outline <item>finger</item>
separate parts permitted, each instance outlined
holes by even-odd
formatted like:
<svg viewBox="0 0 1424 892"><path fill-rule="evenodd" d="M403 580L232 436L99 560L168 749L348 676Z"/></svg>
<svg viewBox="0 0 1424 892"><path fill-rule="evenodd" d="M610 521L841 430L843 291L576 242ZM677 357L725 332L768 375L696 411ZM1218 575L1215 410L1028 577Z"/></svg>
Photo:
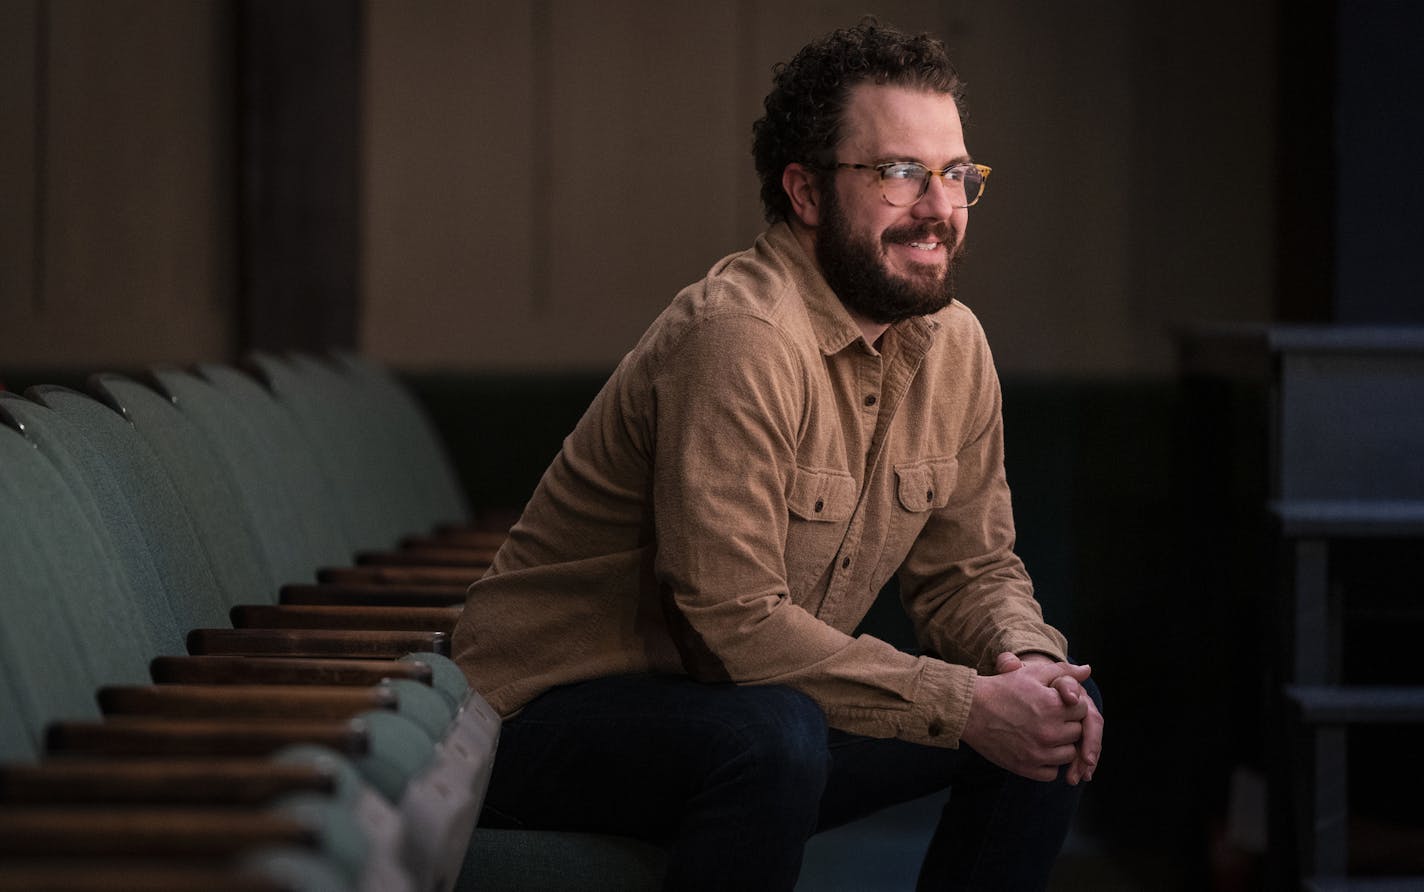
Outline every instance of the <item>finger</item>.
<svg viewBox="0 0 1424 892"><path fill-rule="evenodd" d="M1066 745L1077 747L1081 742L1083 735L1083 726L1081 722L1067 721L1054 727L1040 738L1041 743L1050 746L1062 746Z"/></svg>
<svg viewBox="0 0 1424 892"><path fill-rule="evenodd" d="M1034 663L1023 664L1020 670L1044 685L1049 686L1057 679L1065 676L1064 663L1054 663L1032 662Z"/></svg>
<svg viewBox="0 0 1424 892"><path fill-rule="evenodd" d="M995 668L997 674L1003 674L1023 668L1024 664L1016 655L1011 652L1004 652L999 654L996 660Z"/></svg>
<svg viewBox="0 0 1424 892"><path fill-rule="evenodd" d="M1058 693L1062 702L1066 706L1074 706L1079 703L1082 695L1082 688L1080 683L1069 675L1062 675L1053 680L1050 684Z"/></svg>
<svg viewBox="0 0 1424 892"><path fill-rule="evenodd" d="M1059 702L1054 704L1056 712L1055 718L1067 722L1081 722L1088 716L1091 700L1085 696L1078 697L1077 702L1072 704L1064 703L1059 695Z"/></svg>
<svg viewBox="0 0 1424 892"><path fill-rule="evenodd" d="M1081 683L1087 680L1091 675L1091 666L1087 664L1078 665L1063 662L1055 664L1061 669L1063 674L1069 675Z"/></svg>
<svg viewBox="0 0 1424 892"><path fill-rule="evenodd" d="M1086 777L1090 780L1100 760L1101 755L1104 720L1095 705L1090 702L1091 708L1082 723L1082 737L1078 745L1080 756L1086 767Z"/></svg>
<svg viewBox="0 0 1424 892"><path fill-rule="evenodd" d="M1081 781L1091 781L1101 755L1101 745L1103 720L1095 705L1090 714L1083 724L1083 737L1077 745L1077 754L1067 773L1068 783L1075 785Z"/></svg>
<svg viewBox="0 0 1424 892"><path fill-rule="evenodd" d="M1040 764L1059 767L1073 763L1078 757L1077 747L1071 744L1064 744L1040 750L1037 754Z"/></svg>
<svg viewBox="0 0 1424 892"><path fill-rule="evenodd" d="M1091 781L1095 765L1084 756L1080 747L1078 753L1068 770L1068 779L1070 784Z"/></svg>
<svg viewBox="0 0 1424 892"><path fill-rule="evenodd" d="M1014 773L1032 780L1043 782L1051 782L1057 779L1059 773L1062 769L1061 765L1048 762L1037 762L1030 756L1026 756L1024 761L1016 764L1002 766Z"/></svg>

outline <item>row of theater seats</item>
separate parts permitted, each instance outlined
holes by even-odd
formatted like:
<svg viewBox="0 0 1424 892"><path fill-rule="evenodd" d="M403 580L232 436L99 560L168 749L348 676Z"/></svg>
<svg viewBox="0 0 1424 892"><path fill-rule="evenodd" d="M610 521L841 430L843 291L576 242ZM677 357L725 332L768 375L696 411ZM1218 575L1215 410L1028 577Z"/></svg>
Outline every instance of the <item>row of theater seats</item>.
<svg viewBox="0 0 1424 892"><path fill-rule="evenodd" d="M483 572L502 536L471 527L461 493L428 423L388 371L360 359L256 356L247 368L154 369L143 381L107 374L91 379L87 394L53 386L0 395L0 818L0 889L447 890L457 881L488 778L500 722L449 659L449 637L469 582Z"/></svg>

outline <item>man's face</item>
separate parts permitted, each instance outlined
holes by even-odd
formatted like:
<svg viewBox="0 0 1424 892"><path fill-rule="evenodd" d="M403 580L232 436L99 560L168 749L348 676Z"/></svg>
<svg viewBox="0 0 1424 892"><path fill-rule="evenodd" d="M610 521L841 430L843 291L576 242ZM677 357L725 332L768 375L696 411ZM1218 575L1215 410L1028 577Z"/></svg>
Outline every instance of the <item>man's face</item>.
<svg viewBox="0 0 1424 892"><path fill-rule="evenodd" d="M953 207L939 178L932 178L921 200L908 207L894 207L885 201L876 171L841 169L823 174L815 255L828 282L850 311L875 323L887 323L940 310L954 298L955 274L968 215L967 209ZM968 159L959 114L952 96L895 86L862 85L853 89L845 110L842 143L834 155L837 162L875 165L887 161L917 161L934 170Z"/></svg>

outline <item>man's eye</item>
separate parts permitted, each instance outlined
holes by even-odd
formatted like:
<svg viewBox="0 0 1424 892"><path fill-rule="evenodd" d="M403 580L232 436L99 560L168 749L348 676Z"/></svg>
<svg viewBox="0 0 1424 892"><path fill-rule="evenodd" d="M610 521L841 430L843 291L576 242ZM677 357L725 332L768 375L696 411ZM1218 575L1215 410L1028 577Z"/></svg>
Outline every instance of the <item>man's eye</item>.
<svg viewBox="0 0 1424 892"><path fill-rule="evenodd" d="M909 164L898 164L885 167L882 171L882 177L885 179L896 180L911 180L920 177L920 169L917 165Z"/></svg>

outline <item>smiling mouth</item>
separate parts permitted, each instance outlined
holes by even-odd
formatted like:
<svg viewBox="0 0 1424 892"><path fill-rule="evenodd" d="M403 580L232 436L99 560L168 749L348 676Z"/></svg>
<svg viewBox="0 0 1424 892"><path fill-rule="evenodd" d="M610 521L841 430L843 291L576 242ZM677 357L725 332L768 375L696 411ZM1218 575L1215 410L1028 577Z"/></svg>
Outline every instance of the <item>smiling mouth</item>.
<svg viewBox="0 0 1424 892"><path fill-rule="evenodd" d="M929 242L915 241L907 243L909 247L923 251L934 251L941 247L941 242Z"/></svg>

